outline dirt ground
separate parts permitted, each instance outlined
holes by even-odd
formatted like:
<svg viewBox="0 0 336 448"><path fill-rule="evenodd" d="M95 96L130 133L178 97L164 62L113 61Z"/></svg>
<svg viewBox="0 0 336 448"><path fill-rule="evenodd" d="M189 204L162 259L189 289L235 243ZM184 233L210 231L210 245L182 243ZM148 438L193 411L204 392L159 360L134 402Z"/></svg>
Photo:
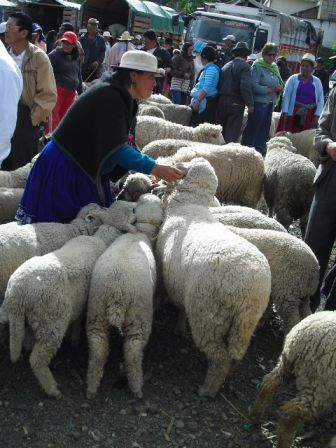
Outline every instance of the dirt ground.
<svg viewBox="0 0 336 448"><path fill-rule="evenodd" d="M102 383L96 398L89 402L85 397L85 381L87 365L87 349L84 336L80 347L74 349L65 342L52 364L52 370L65 397L57 401L46 397L30 369L27 352L17 364L11 364L7 347L1 349L0 382L0 447L39 448L89 447L94 448L168 448L179 447L193 448L276 447L275 427L279 403L295 394L293 390L287 390L279 394L275 403L266 415L262 427L253 427L248 419L248 408L254 401L262 376L272 369L282 346L282 334L276 317L256 332L246 356L231 374L215 399L201 399L197 394L197 388L203 381L206 369L206 360L193 344L190 334L183 338L175 336L173 331L177 316L174 306L166 304L157 311L150 341L145 351L144 368L145 375L144 398L140 400L133 398L118 369L121 358L121 338L116 334L111 335L111 352ZM295 448L328 447L336 433L336 408L304 428L296 439Z"/></svg>

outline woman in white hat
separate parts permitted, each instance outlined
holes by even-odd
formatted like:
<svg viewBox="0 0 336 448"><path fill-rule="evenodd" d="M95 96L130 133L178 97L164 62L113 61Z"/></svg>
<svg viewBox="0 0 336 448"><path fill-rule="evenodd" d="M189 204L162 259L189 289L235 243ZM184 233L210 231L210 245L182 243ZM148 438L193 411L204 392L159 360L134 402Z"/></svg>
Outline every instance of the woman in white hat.
<svg viewBox="0 0 336 448"><path fill-rule="evenodd" d="M297 133L304 130L317 127L319 117L323 111L324 101L323 87L320 79L312 74L316 63L314 54L307 53L301 58L300 73L290 76L286 82L282 100L281 115L277 131L289 131L293 133Z"/></svg>
<svg viewBox="0 0 336 448"><path fill-rule="evenodd" d="M131 50L135 50L135 48L131 42L133 38L128 31L124 31L121 35L117 40L119 40L112 47L109 53L108 62L108 64L109 68L114 67L119 65L122 57L124 53Z"/></svg>
<svg viewBox="0 0 336 448"><path fill-rule="evenodd" d="M108 70L109 69L108 60L110 51L113 44L113 40L111 35L109 31L107 30L103 32L103 38L105 42L105 49L106 47L105 53L105 57L103 63L104 70Z"/></svg>
<svg viewBox="0 0 336 448"><path fill-rule="evenodd" d="M156 163L156 161L141 153L129 145L129 136L137 110L137 99L148 99L156 83L156 77L161 75L157 65L157 59L149 53L131 50L123 55L117 73L107 73L106 78L89 89L76 100L53 134L51 140L41 152L30 173L17 214L16 219L23 224L34 222L70 222L84 205L91 203L97 203L103 206L109 206L113 201L110 185L110 180L116 181L129 170L136 171L157 176L169 182L175 181L182 177L182 172L176 168Z"/></svg>

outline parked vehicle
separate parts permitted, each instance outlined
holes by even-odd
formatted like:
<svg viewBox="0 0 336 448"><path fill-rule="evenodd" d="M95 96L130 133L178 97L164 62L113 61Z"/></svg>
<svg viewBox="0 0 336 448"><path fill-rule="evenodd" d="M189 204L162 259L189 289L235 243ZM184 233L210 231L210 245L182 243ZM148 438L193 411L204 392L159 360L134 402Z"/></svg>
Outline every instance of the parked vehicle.
<svg viewBox="0 0 336 448"><path fill-rule="evenodd" d="M192 42L199 40L214 44L219 48L223 47L223 38L227 35L231 34L235 36L237 41L245 41L255 53L259 53L266 42L275 42L279 47L279 54L286 57L290 67L293 72L299 71L299 63L303 55L308 52L315 55L322 42L323 32L315 27L308 21L284 14L263 6L257 7L248 7L233 5L225 3L204 3L204 10L198 10L188 17L188 25L185 39Z"/></svg>

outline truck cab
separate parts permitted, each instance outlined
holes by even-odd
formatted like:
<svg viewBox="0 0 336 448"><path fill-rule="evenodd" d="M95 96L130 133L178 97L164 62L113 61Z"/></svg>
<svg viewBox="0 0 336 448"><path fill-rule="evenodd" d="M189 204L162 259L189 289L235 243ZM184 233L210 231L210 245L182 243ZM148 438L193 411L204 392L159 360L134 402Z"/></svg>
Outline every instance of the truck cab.
<svg viewBox="0 0 336 448"><path fill-rule="evenodd" d="M223 47L223 38L227 35L231 34L235 36L237 41L245 41L254 53L259 53L266 42L270 41L272 37L272 31L270 25L257 19L252 19L220 13L197 11L191 15L187 29L185 40L193 43L197 40L201 40L208 43L216 44L218 48Z"/></svg>

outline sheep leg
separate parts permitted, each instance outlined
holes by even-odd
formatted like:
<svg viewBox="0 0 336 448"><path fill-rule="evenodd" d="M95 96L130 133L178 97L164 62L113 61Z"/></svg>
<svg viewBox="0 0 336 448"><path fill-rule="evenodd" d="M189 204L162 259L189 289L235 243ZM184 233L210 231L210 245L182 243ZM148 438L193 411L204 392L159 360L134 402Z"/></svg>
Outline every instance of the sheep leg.
<svg viewBox="0 0 336 448"><path fill-rule="evenodd" d="M292 224L293 220L293 219L290 215L287 209L283 208L281 208L276 210L276 219L284 226L287 231L289 227Z"/></svg>
<svg viewBox="0 0 336 448"><path fill-rule="evenodd" d="M109 350L109 346L108 333L101 333L99 334L88 334L89 354L89 358L87 378L87 398L89 399L94 398L101 381L103 374L105 364L108 356Z"/></svg>
<svg viewBox="0 0 336 448"><path fill-rule="evenodd" d="M283 323L283 329L284 335L287 335L290 330L298 323L301 321L301 318L299 310L299 303L291 304L288 303L278 311L278 313Z"/></svg>
<svg viewBox="0 0 336 448"><path fill-rule="evenodd" d="M123 328L124 336L124 358L126 371L129 387L137 398L142 398L143 396L142 390L143 384L143 372L142 365L144 348L148 341L151 331L151 323L140 317L128 324L127 319Z"/></svg>
<svg viewBox="0 0 336 448"><path fill-rule="evenodd" d="M51 338L37 341L34 346L32 352L30 356L30 364L33 371L40 384L48 396L57 398L61 398L62 395L58 388L58 386L49 368L49 364L51 360L56 353L61 341L56 341Z"/></svg>
<svg viewBox="0 0 336 448"><path fill-rule="evenodd" d="M311 416L309 409L312 403L307 403L299 397L297 397L283 404L280 409L280 416L279 420L277 433L278 439L278 448L289 448L291 447L295 437L295 435L298 430L307 419Z"/></svg>
<svg viewBox="0 0 336 448"><path fill-rule="evenodd" d="M251 410L250 415L252 422L256 424L259 424L263 413L267 406L271 404L273 397L275 393L281 385L281 381L280 381L278 376L272 372L265 376L260 390L257 396L257 398Z"/></svg>
<svg viewBox="0 0 336 448"><path fill-rule="evenodd" d="M73 322L71 326L70 339L70 343L72 347L77 347L79 346L82 329L83 320L83 316L81 315L77 320Z"/></svg>
<svg viewBox="0 0 336 448"><path fill-rule="evenodd" d="M300 314L301 320L310 315L311 315L310 301L310 297L306 297L302 302L299 309L300 310Z"/></svg>

